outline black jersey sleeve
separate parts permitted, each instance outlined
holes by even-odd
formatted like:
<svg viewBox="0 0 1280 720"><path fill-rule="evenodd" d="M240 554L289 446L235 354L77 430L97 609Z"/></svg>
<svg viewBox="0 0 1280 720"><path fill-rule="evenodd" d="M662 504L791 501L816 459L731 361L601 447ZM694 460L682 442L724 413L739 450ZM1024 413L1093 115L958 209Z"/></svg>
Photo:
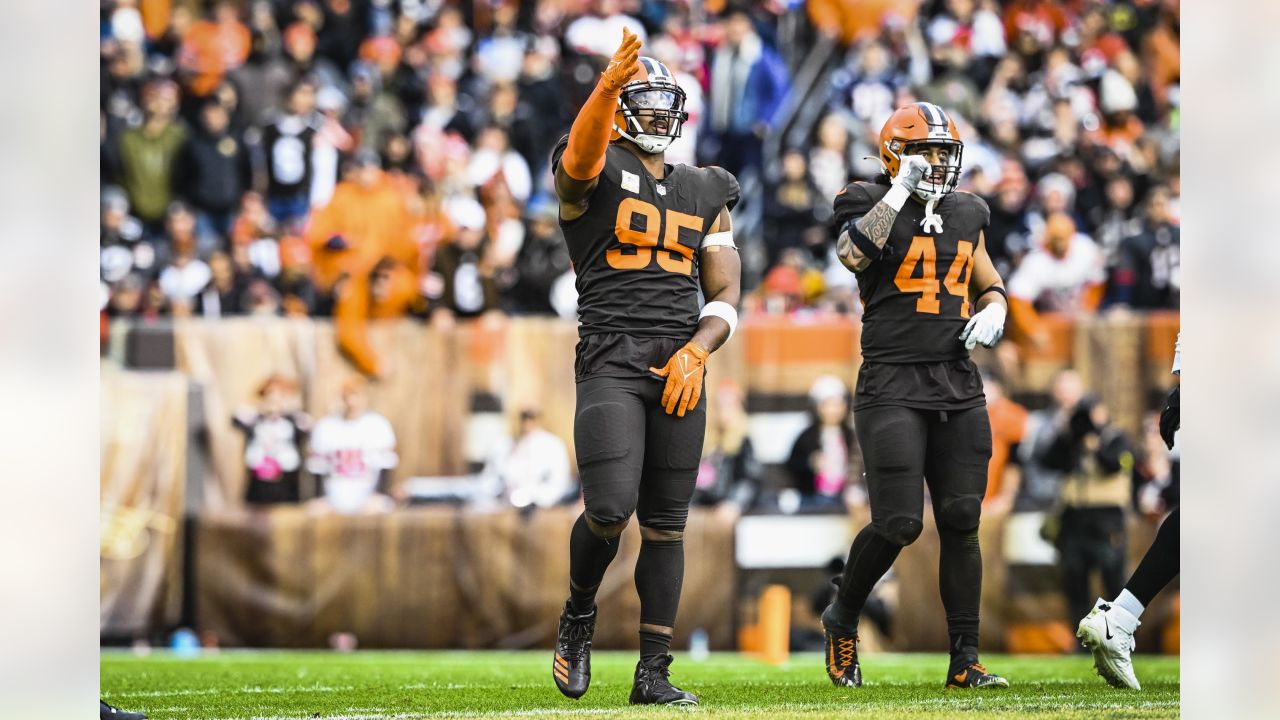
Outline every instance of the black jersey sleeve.
<svg viewBox="0 0 1280 720"><path fill-rule="evenodd" d="M879 186L870 185L860 182L855 182L848 185L836 196L833 205L836 222L838 227L842 227L849 221L865 215L877 204L884 194L884 190Z"/></svg>
<svg viewBox="0 0 1280 720"><path fill-rule="evenodd" d="M733 174L718 166L710 166L706 168L712 180L713 187L717 195L724 197L724 206L731 210L735 207L740 198L741 192L739 183Z"/></svg>
<svg viewBox="0 0 1280 720"><path fill-rule="evenodd" d="M554 171L559 165L561 158L566 150L570 136L566 133L555 145L551 153L551 166Z"/></svg>
<svg viewBox="0 0 1280 720"><path fill-rule="evenodd" d="M991 212L988 204L984 199L977 195L968 193L964 193L964 197L969 198L969 211L973 225L980 230L984 230L990 225Z"/></svg>

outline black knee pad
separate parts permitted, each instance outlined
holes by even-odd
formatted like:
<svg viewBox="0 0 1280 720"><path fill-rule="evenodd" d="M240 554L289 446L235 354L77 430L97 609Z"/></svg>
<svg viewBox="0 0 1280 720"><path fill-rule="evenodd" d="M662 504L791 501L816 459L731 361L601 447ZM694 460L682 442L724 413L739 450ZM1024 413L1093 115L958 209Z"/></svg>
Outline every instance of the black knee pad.
<svg viewBox="0 0 1280 720"><path fill-rule="evenodd" d="M614 539L623 533L633 513L629 510L623 511L619 510L611 511L607 509L602 512L600 509L587 509L585 513L587 526L593 535L603 539Z"/></svg>
<svg viewBox="0 0 1280 720"><path fill-rule="evenodd" d="M966 495L945 500L940 504L937 519L939 527L960 532L972 532L977 530L980 521L982 497L974 495Z"/></svg>
<svg viewBox="0 0 1280 720"><path fill-rule="evenodd" d="M891 518L886 522L882 534L889 542L904 547L913 543L919 536L923 529L923 523L916 518L900 516Z"/></svg>

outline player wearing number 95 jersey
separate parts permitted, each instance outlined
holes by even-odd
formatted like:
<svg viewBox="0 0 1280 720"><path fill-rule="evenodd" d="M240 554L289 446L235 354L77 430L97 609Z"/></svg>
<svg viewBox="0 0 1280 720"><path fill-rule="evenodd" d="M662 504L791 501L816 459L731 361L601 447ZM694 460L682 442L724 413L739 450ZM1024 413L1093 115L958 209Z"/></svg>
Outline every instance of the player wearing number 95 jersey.
<svg viewBox="0 0 1280 720"><path fill-rule="evenodd" d="M864 457L872 520L854 539L835 601L823 612L828 677L839 686L860 687L862 679L857 652L857 621L870 590L892 564L902 548L916 540L923 527L923 485L927 482L941 545L939 580L948 627L951 659L946 688L1007 688L1007 680L987 672L978 660L978 625L981 573L978 527L991 450L991 437L980 374L967 355L976 344L992 346L1002 334L1008 304L1002 282L985 249L983 233L991 215L983 199L957 190L963 147L955 124L942 108L923 101L897 110L885 123L878 141L885 174L872 183L853 182L838 194L833 205L840 232L836 250L843 264L856 274L864 308L862 340L863 361L855 391L855 426Z"/></svg>
<svg viewBox="0 0 1280 720"><path fill-rule="evenodd" d="M634 578L640 601L640 656L629 701L635 704L697 704L697 697L669 683L670 646L683 577L683 534L702 449L706 415L701 393L706 358L732 336L740 287L740 263L731 235L730 211L738 198L738 182L725 170L665 164L663 153L685 123L684 93L665 66L639 54L640 40L624 29L622 43L565 137L552 153L561 224L577 276L581 325L575 365L577 398L574 434L585 508L571 531L569 598L560 617L552 675L561 693L576 699L586 693L590 680L590 646L596 620L595 594L631 516L636 514L642 542Z"/></svg>

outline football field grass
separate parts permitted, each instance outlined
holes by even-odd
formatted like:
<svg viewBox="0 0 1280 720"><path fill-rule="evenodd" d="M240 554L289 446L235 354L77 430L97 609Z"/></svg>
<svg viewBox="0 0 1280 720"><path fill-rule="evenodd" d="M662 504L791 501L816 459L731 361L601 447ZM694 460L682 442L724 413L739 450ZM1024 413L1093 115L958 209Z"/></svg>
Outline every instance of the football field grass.
<svg viewBox="0 0 1280 720"><path fill-rule="evenodd" d="M391 718L548 717L631 718L672 715L819 720L854 718L946 718L992 714L1004 718L1173 718L1179 713L1178 658L1139 655L1136 665L1142 692L1113 690L1095 675L1088 655L1065 657L985 656L989 669L1010 679L1012 688L1002 691L943 691L944 655L877 654L862 659L866 685L858 690L836 688L826 679L820 654L793 654L787 666L774 667L737 654L717 653L699 663L678 652L672 682L701 696L702 704L697 709L633 708L626 705L636 656L629 652L596 652L593 657L593 681L589 693L578 702L562 697L551 682L551 652L317 652L227 651L183 659L162 652L143 657L104 650L100 667L103 698L125 709L145 711L152 719L245 720L263 718L320 718L358 720Z"/></svg>

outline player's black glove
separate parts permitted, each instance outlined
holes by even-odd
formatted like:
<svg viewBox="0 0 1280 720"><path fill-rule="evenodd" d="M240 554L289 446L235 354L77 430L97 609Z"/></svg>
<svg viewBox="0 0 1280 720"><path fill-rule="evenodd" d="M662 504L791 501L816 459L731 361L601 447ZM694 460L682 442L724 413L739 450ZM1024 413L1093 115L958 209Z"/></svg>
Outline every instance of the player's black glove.
<svg viewBox="0 0 1280 720"><path fill-rule="evenodd" d="M1160 434L1166 445L1172 450L1175 433L1180 427L1180 384L1172 389L1167 398L1159 420L1159 426Z"/></svg>

